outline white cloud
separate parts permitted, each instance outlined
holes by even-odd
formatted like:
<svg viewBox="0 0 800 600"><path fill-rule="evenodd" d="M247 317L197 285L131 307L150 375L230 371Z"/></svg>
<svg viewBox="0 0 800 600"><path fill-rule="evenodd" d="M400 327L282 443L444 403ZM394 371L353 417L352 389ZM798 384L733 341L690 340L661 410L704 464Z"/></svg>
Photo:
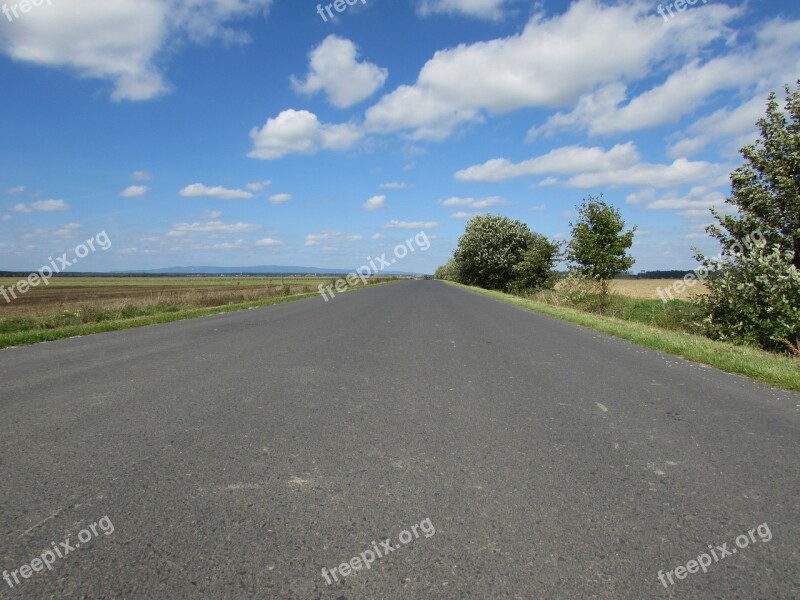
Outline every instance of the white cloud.
<svg viewBox="0 0 800 600"><path fill-rule="evenodd" d="M240 239L233 242L227 242L215 244L212 247L212 249L222 250L226 250L241 249L246 247L245 241Z"/></svg>
<svg viewBox="0 0 800 600"><path fill-rule="evenodd" d="M362 236L354 235L346 235L337 231L334 231L317 234L308 234L305 239L305 246L318 246L323 242L339 242L343 241L348 242L353 242L363 240Z"/></svg>
<svg viewBox="0 0 800 600"><path fill-rule="evenodd" d="M726 170L723 166L703 161L691 161L681 158L668 165L641 163L628 168L605 172L586 173L570 178L567 182L567 187L590 188L605 185L615 186L638 185L647 185L660 188L682 185L708 180L712 176L722 173Z"/></svg>
<svg viewBox="0 0 800 600"><path fill-rule="evenodd" d="M184 197L211 197L223 200L249 199L254 197L253 193L239 189L229 189L221 186L209 187L201 183L195 183L185 187L180 191L180 195Z"/></svg>
<svg viewBox="0 0 800 600"><path fill-rule="evenodd" d="M363 132L356 125L349 123L334 125L320 123L316 115L308 111L290 109L282 112L275 118L270 118L262 128L253 128L250 133L253 144L253 149L248 156L259 159L272 160L294 153L312 155L323 149L334 150L345 150L352 147L363 138Z"/></svg>
<svg viewBox="0 0 800 600"><path fill-rule="evenodd" d="M203 217L210 220L215 220L219 219L222 215L222 212L218 211L213 211L207 210L203 212Z"/></svg>
<svg viewBox="0 0 800 600"><path fill-rule="evenodd" d="M293 196L288 193L281 193L270 196L269 201L273 204L281 204L292 200Z"/></svg>
<svg viewBox="0 0 800 600"><path fill-rule="evenodd" d="M372 240L378 240L382 238L383 237L382 234L378 233L376 233L370 236Z"/></svg>
<svg viewBox="0 0 800 600"><path fill-rule="evenodd" d="M491 20L498 20L504 16L504 9L510 0L418 0L417 5L417 11L420 16L426 17L435 14L461 14L472 17Z"/></svg>
<svg viewBox="0 0 800 600"><path fill-rule="evenodd" d="M374 211L385 207L386 199L386 195L377 195L368 199L362 206L365 210L370 211Z"/></svg>
<svg viewBox="0 0 800 600"><path fill-rule="evenodd" d="M554 173L571 176L563 183L568 187L588 188L603 185L619 186L628 185L667 187L703 181L717 176L725 170L725 166L700 161L694 162L681 158L669 165L642 163L634 142L614 146L607 151L600 147L569 146L556 149L544 155L518 163L505 159L492 159L481 165L475 165L456 172L455 176L459 181L480 182L498 182L528 175Z"/></svg>
<svg viewBox="0 0 800 600"><path fill-rule="evenodd" d="M52 235L56 238L71 238L75 236L79 230L81 230L83 226L77 223L70 223L53 230Z"/></svg>
<svg viewBox="0 0 800 600"><path fill-rule="evenodd" d="M62 200L51 199L49 200L37 201L27 204L18 203L12 207L13 211L26 213L39 212L47 212L66 211L70 209L69 205Z"/></svg>
<svg viewBox="0 0 800 600"><path fill-rule="evenodd" d="M626 197L626 202L632 204L639 204L645 202L649 202L654 199L656 194L656 190L652 188L645 188L630 194Z"/></svg>
<svg viewBox="0 0 800 600"><path fill-rule="evenodd" d="M423 229L434 228L438 226L437 222L416 221L412 222L393 220L383 226L384 229Z"/></svg>
<svg viewBox="0 0 800 600"><path fill-rule="evenodd" d="M476 212L458 211L450 215L451 218L456 219L470 219L480 213Z"/></svg>
<svg viewBox="0 0 800 600"><path fill-rule="evenodd" d="M386 182L388 183L383 183L378 186L382 189L387 189L398 190L410 188L409 184L402 182Z"/></svg>
<svg viewBox="0 0 800 600"><path fill-rule="evenodd" d="M131 179L135 181L147 181L151 179L151 174L146 171L138 170L140 171L134 171L131 175Z"/></svg>
<svg viewBox="0 0 800 600"><path fill-rule="evenodd" d="M456 172L455 177L459 181L482 182L498 182L529 175L552 173L577 174L587 172L615 170L635 166L639 160L639 154L633 141L625 144L619 144L607 151L600 147L569 146L555 149L544 155L518 163L514 163L507 159L492 159L481 165L472 166Z"/></svg>
<svg viewBox="0 0 800 600"><path fill-rule="evenodd" d="M649 3L634 1L609 6L596 0L576 0L565 13L548 17L541 11L534 15L520 34L440 50L425 64L413 85L400 86L366 111L365 128L372 132L402 132L414 139L442 140L450 136L459 124L482 122L486 114L499 114L522 108L567 106L603 85L647 77L658 66L679 58L685 62L696 57L703 47L727 34L725 23L738 14L736 10L721 6L702 11L692 18L676 19L667 28Z"/></svg>
<svg viewBox="0 0 800 600"><path fill-rule="evenodd" d="M173 237L179 237L191 233L221 234L242 233L257 231L261 229L261 225L250 224L241 222L229 224L219 221L210 221L208 222L182 223L178 223L174 225L167 235Z"/></svg>
<svg viewBox="0 0 800 600"><path fill-rule="evenodd" d="M270 186L273 182L270 180L264 180L264 181L248 183L245 187L249 190L255 192L259 192Z"/></svg>
<svg viewBox="0 0 800 600"><path fill-rule="evenodd" d="M256 242L256 245L262 247L273 247L277 246L282 245L283 242L276 240L272 238L264 238Z"/></svg>
<svg viewBox="0 0 800 600"><path fill-rule="evenodd" d="M724 214L732 212L733 208L725 204L726 197L719 191L706 186L694 186L687 195L679 195L671 193L659 199L651 198L647 203L647 208L651 210L676 210L684 217L692 219L711 219L710 207L714 207Z"/></svg>
<svg viewBox="0 0 800 600"><path fill-rule="evenodd" d="M529 209L534 212L541 212L546 210L546 204L541 204L530 207L532 208Z"/></svg>
<svg viewBox="0 0 800 600"><path fill-rule="evenodd" d="M7 194L12 195L22 193L26 191L26 186L19 185L8 189L6 191Z"/></svg>
<svg viewBox="0 0 800 600"><path fill-rule="evenodd" d="M572 112L553 115L543 126L531 128L528 140L563 129L585 129L592 135L608 135L633 131L677 122L723 92L729 95L747 93L761 104L746 104L740 113L731 114L724 110L710 121L701 124L702 129L713 131L712 126L718 123L723 131L733 128L740 134L754 131L754 120L763 114L763 99L771 89L776 89L789 80L796 65L791 58L800 52L800 21L777 24L772 22L762 27L753 42L738 43L730 53L718 55L706 60L696 57L668 76L664 82L646 90L625 104L628 97L626 85L618 82L611 83L582 96ZM695 15L710 15L727 22L732 16L743 14L744 6L736 7L717 4L703 7L703 12L696 11ZM672 157L686 156L679 151L684 148L694 153L707 142L701 137L672 150ZM726 122L725 117L731 117L733 122Z"/></svg>
<svg viewBox="0 0 800 600"><path fill-rule="evenodd" d="M141 185L135 185L126 187L120 194L121 196L127 198L131 198L140 197L146 195L150 190L149 186Z"/></svg>
<svg viewBox="0 0 800 600"><path fill-rule="evenodd" d="M169 87L162 72L165 50L173 50L186 42L202 43L215 39L228 43L245 43L250 39L246 33L230 28L227 22L267 12L273 0L61 0L30 12L11 26L0 28L0 50L15 60L49 67L70 69L80 77L111 81L114 88L111 97L115 100L147 100L166 93Z"/></svg>
<svg viewBox="0 0 800 600"><path fill-rule="evenodd" d="M367 62L357 62L358 54L356 46L352 41L331 34L320 45L311 52L309 71L304 82L292 76L291 83L296 92L311 95L323 90L332 105L343 109L362 101L372 95L383 86L388 76L388 70Z"/></svg>
<svg viewBox="0 0 800 600"><path fill-rule="evenodd" d="M754 142L758 134L757 121L764 116L766 103L766 94L760 94L733 109L722 108L709 115L702 117L689 126L683 136L669 148L668 153L673 157L689 156L702 150L709 144L718 140L727 140L731 143L727 149L727 154L736 154L741 147Z"/></svg>
<svg viewBox="0 0 800 600"><path fill-rule="evenodd" d="M450 207L468 207L478 209L482 209L501 204L506 204L508 202L497 196L488 197L480 199L468 198L452 197L440 202L443 206Z"/></svg>
<svg viewBox="0 0 800 600"><path fill-rule="evenodd" d="M22 233L20 237L24 240L30 240L39 239L50 242L57 240L61 240L74 238L77 233L81 230L83 226L77 223L69 223L55 229L50 230L39 228Z"/></svg>

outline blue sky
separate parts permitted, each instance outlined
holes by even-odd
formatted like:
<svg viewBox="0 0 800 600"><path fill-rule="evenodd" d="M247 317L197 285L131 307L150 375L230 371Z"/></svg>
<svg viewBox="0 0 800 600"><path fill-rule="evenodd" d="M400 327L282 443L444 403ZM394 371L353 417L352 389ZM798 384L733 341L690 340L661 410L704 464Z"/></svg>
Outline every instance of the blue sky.
<svg viewBox="0 0 800 600"><path fill-rule="evenodd" d="M575 206L587 195L603 193L638 230L634 247L635 269L694 268L691 246L717 251L703 230L711 205L721 206L730 189L729 172L741 163L738 148L755 140L768 93L800 79L800 6L795 1L733 2L695 0L695 5L636 1L412 0L360 0L324 21L315 2L303 0L45 0L37 7L12 0L0 16L0 141L0 270L32 270L104 230L113 246L84 258L73 270L143 269L182 265L238 266L272 264L352 268L425 230L432 246L397 263L398 270L430 272L449 257L471 214L492 212L523 220L535 231L560 239L567 237Z"/></svg>

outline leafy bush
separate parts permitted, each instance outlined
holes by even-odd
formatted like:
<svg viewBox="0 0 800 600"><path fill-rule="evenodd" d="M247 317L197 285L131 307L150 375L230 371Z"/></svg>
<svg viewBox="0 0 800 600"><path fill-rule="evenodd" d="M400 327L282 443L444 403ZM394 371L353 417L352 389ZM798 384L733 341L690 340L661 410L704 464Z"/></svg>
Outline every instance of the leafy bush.
<svg viewBox="0 0 800 600"><path fill-rule="evenodd" d="M800 356L800 271L792 264L793 252L776 246L770 249L765 246L752 248L748 253L739 255L735 262L727 263L716 271L717 276L708 280L709 295L698 300L708 314L705 321L709 335L717 339L755 345L765 349L786 351L791 348Z"/></svg>
<svg viewBox="0 0 800 600"><path fill-rule="evenodd" d="M478 215L470 220L459 242L454 256L457 278L462 283L495 290L506 291L542 285L548 281L549 273L555 261L558 246L549 242L545 237L534 233L523 222L496 215Z"/></svg>

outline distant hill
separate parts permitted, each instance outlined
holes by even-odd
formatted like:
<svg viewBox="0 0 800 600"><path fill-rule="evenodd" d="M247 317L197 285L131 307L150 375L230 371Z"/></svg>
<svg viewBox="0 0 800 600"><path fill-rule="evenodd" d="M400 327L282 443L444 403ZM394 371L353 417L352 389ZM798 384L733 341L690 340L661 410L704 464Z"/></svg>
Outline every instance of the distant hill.
<svg viewBox="0 0 800 600"><path fill-rule="evenodd" d="M114 273L116 274L131 275L135 274L154 275L241 275L333 275L348 274L356 269L338 269L311 267L272 265L261 265L259 266L235 267L193 266L182 266L148 270L126 271ZM399 275L412 276L418 274L414 273L391 271L383 271L377 275Z"/></svg>

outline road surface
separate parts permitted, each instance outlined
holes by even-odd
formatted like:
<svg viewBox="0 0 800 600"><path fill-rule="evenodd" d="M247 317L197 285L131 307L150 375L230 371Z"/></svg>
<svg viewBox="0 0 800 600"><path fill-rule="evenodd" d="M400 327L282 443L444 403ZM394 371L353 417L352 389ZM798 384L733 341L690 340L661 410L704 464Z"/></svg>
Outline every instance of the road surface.
<svg viewBox="0 0 800 600"><path fill-rule="evenodd" d="M230 314L0 351L0 481L0 566L12 584L0 579L0 598L636 598L799 598L800 590L800 397L435 282L398 283L342 294L327 303L318 298Z"/></svg>

